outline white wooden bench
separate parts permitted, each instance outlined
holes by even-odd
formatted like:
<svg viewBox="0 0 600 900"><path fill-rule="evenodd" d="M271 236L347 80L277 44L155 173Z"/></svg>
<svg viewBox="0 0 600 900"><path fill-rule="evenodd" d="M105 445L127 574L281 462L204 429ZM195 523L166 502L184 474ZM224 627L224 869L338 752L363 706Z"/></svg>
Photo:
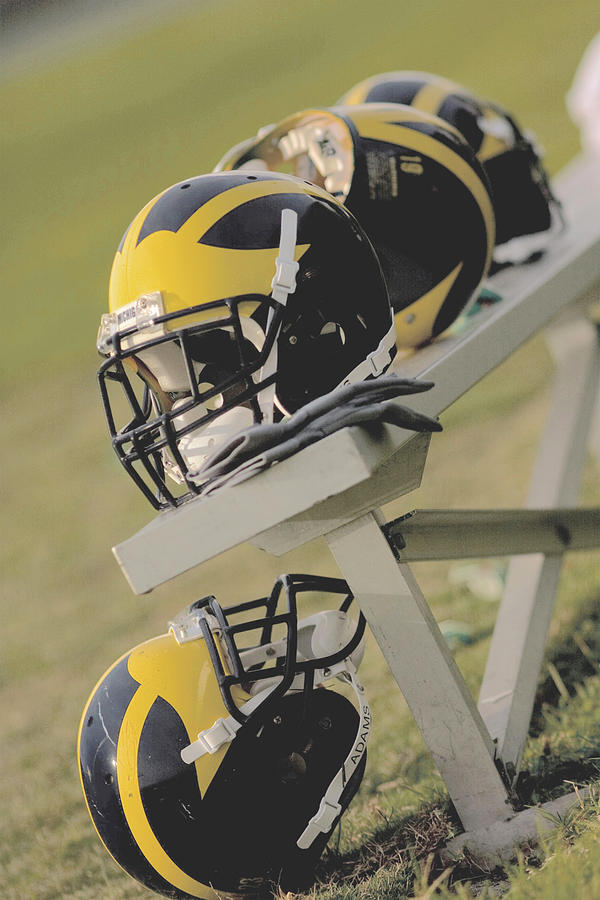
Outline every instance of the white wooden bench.
<svg viewBox="0 0 600 900"><path fill-rule="evenodd" d="M536 808L516 813L509 800L526 739L564 551L600 546L600 509L575 509L600 379L599 332L587 314L590 302L600 296L600 158L579 157L556 178L555 187L564 205L568 228L539 262L499 272L490 284L504 299L467 319L465 330L439 340L402 361L396 371L435 382L433 390L400 401L431 416L437 416L538 330L545 329L556 367L554 391L524 510L420 511L387 524L378 507L419 487L431 439L389 426L344 429L241 484L159 515L139 532L113 549L133 592L143 593L246 540L277 556L322 535L360 605L431 752L464 827L464 833L449 843L447 853L454 856L464 848L492 862L509 854L516 842L533 837L550 823ZM512 555L478 703L471 697L410 568L410 561L488 556ZM556 814L574 801L570 794L543 807Z"/></svg>

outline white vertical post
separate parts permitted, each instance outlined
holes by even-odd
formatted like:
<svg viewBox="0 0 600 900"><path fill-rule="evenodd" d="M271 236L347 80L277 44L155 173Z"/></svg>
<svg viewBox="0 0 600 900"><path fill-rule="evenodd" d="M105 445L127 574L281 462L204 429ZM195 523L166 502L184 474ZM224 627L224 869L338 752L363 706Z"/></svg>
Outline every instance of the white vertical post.
<svg viewBox="0 0 600 900"><path fill-rule="evenodd" d="M562 557L536 555L513 557L510 563L504 596L499 610L479 700L479 709L492 737L497 741L499 757L510 770L518 771L531 717L537 683L553 608ZM526 502L527 507L551 507L572 505L576 502L586 453L586 440L598 390L600 374L600 355L596 329L588 320L581 318L564 325L550 336L558 367L546 426L541 441Z"/></svg>
<svg viewBox="0 0 600 900"><path fill-rule="evenodd" d="M469 830L483 827L512 814L505 787L494 762L494 747L470 694L432 614L408 565L399 563L379 525L377 513L370 513L326 535L328 544L345 578L348 582L411 710L444 781L465 829Z"/></svg>

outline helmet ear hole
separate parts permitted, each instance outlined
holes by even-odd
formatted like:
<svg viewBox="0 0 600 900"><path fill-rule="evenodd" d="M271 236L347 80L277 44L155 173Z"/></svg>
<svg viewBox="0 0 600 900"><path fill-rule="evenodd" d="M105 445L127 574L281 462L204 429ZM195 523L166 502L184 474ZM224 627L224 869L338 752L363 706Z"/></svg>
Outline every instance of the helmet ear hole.
<svg viewBox="0 0 600 900"><path fill-rule="evenodd" d="M335 335L341 345L346 343L345 331L339 323L332 322L328 322L320 329L320 336L322 337L326 335Z"/></svg>

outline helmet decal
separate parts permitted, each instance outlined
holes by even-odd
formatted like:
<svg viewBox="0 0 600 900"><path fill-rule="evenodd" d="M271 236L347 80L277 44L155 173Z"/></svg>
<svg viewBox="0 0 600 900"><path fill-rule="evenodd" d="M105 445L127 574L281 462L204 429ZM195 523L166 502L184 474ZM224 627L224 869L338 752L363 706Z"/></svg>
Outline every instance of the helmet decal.
<svg viewBox="0 0 600 900"><path fill-rule="evenodd" d="M138 768L139 752L139 742L143 728L154 702L147 691L140 689L133 698L124 716L117 751L117 771L121 773L119 781L119 791L124 814L132 835L145 858L160 876L180 890L189 892L194 896L204 896L205 885L193 878L178 865L160 842L148 817L143 802Z"/></svg>
<svg viewBox="0 0 600 900"><path fill-rule="evenodd" d="M145 817L154 835L169 858L181 871L193 876L204 885L209 881L205 857L197 851L207 839L208 835L203 836L202 830L209 831L210 825L203 816L202 799L195 767L185 765L181 758L181 750L190 739L180 717L174 708L161 697L157 697L148 712L142 727L138 749L137 770L140 796ZM147 849L142 845L143 851L152 863L152 846ZM163 858L161 853L156 860L155 868L159 871ZM192 821L196 824L193 839L188 826Z"/></svg>
<svg viewBox="0 0 600 900"><path fill-rule="evenodd" d="M395 318L398 331L410 327L411 333L416 344L424 342L430 334L436 330L436 324L446 298L460 273L463 264L461 261L440 283L424 294L414 303L397 312Z"/></svg>
<svg viewBox="0 0 600 900"><path fill-rule="evenodd" d="M412 103L421 110L427 113L438 115L443 102L446 99L451 83L444 80L422 84L411 99Z"/></svg>
<svg viewBox="0 0 600 900"><path fill-rule="evenodd" d="M200 237L198 242L204 245L233 249L256 250L268 248L278 249L280 241L280 228L273 228L273 211L278 209L281 213L286 207L301 214L305 212L313 201L309 195L284 193L254 198L235 206L232 210L223 215ZM303 252L310 245L300 232L297 236L297 244L303 246Z"/></svg>
<svg viewBox="0 0 600 900"><path fill-rule="evenodd" d="M140 752L141 735L156 700L148 691L141 688L133 698L123 718L121 733L117 748L117 771L121 773L119 787L121 803L131 833L143 855L160 877L170 884L197 897L205 897L206 885L189 874L177 862L159 839L159 835L163 836L162 829L156 816L149 818L146 806L153 812L153 806L148 797L144 805L140 775L138 763L143 763ZM194 771L190 770L191 776L182 770L183 786L191 785L190 803L195 804L198 786ZM182 788L179 778L169 787L176 791ZM165 740L169 737L177 739L172 730L166 729ZM168 712L167 722L171 720L170 705L163 702ZM172 755L173 747L167 749L167 762ZM155 753L165 754L160 746L155 746ZM181 732L177 745L184 738ZM180 807L179 814L183 816L184 812Z"/></svg>
<svg viewBox="0 0 600 900"><path fill-rule="evenodd" d="M140 685L131 676L128 669L129 652L109 670L93 691L81 720L77 744L80 777L85 800L96 831L109 853L122 868L144 884L166 894L172 885L161 877L140 848L133 834L123 809L117 755L117 745L127 709Z"/></svg>
<svg viewBox="0 0 600 900"><path fill-rule="evenodd" d="M192 179L177 184L168 189L160 195L148 211L142 222L136 241L136 245L140 244L147 236L158 231L166 231L177 232L186 221L203 205L223 191L231 189L231 183L220 182L216 181L209 183L196 179ZM237 180L240 185L248 183L245 178L241 177Z"/></svg>

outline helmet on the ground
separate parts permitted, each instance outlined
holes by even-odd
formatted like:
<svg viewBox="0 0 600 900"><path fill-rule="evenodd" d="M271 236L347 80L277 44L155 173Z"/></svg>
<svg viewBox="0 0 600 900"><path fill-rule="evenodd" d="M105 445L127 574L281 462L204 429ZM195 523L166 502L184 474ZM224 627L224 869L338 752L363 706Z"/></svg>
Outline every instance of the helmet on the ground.
<svg viewBox="0 0 600 900"><path fill-rule="evenodd" d="M439 118L409 107L390 104L366 104L328 109L312 109L297 113L260 132L254 142L244 142L227 154L219 164L220 168L247 171L292 169L298 175L324 187L355 215L374 245L383 268L395 316L398 346L416 347L444 331L474 298L489 269L494 241L494 221L487 180L469 145L458 131Z"/></svg>
<svg viewBox="0 0 600 900"><path fill-rule="evenodd" d="M392 102L406 105L440 117L458 129L468 141L485 171L491 186L496 226L495 262L501 264L522 262L544 250L550 239L563 228L563 220L560 205L552 192L534 135L523 131L512 116L499 105L476 96L467 88L447 79L426 72L398 71L376 75L358 83L341 98L339 103L349 105L368 103Z"/></svg>
<svg viewBox="0 0 600 900"><path fill-rule="evenodd" d="M94 826L109 853L132 877L157 892L175 898L201 897L206 900L280 883L284 890L301 890L311 883L314 866L340 817L359 786L364 769L370 725L369 705L355 674L364 650L365 617L352 618L347 612L353 598L343 580L305 575L284 575L276 581L270 596L224 608L211 596L194 603L171 622L169 633L145 642L121 657L98 682L83 711L78 738L78 758L83 791ZM297 621L297 596L309 594L322 605L333 593L335 609L323 610ZM359 706L332 687L341 681Z"/></svg>
<svg viewBox="0 0 600 900"><path fill-rule="evenodd" d="M97 348L106 358L99 371L100 387L114 448L132 478L156 508L177 505L202 489L201 467L222 441L253 424L275 421L339 386L385 372L396 351L393 317L380 265L372 246L353 216L324 190L286 174L233 172L198 176L170 187L147 204L128 227L116 254L110 279L109 312L102 317Z"/></svg>

